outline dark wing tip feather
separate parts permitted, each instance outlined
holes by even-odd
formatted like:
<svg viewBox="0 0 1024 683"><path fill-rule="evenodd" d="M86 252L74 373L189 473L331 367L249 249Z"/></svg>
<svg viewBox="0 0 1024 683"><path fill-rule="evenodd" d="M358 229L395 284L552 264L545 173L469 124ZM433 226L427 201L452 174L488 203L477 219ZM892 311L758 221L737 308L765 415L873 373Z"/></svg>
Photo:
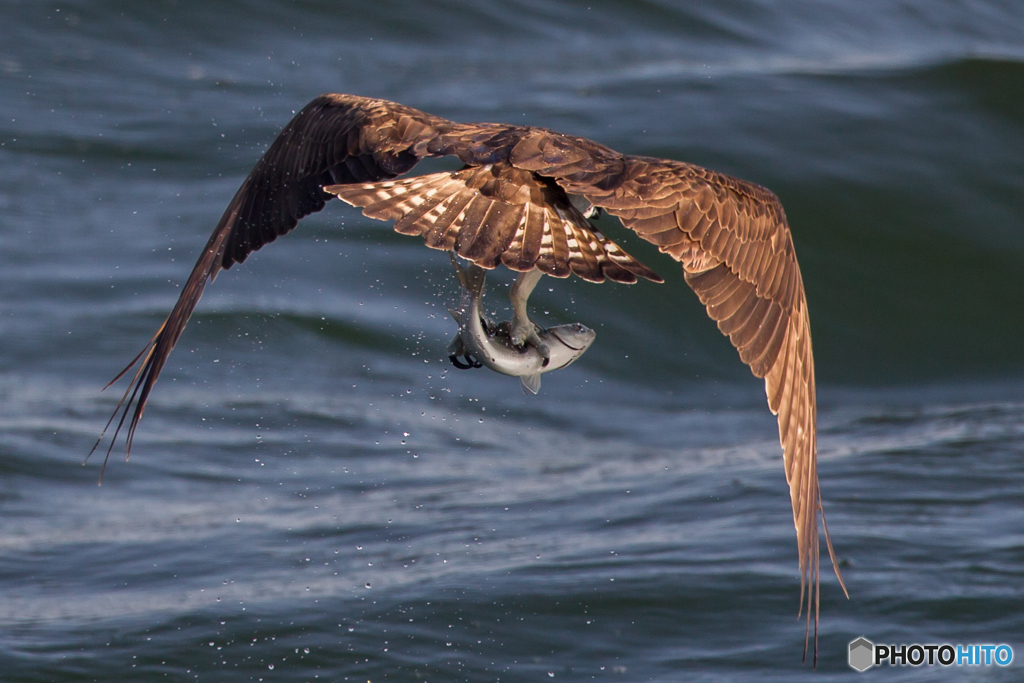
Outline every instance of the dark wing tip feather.
<svg viewBox="0 0 1024 683"><path fill-rule="evenodd" d="M108 429L124 406L124 410L112 437L110 445L106 452L99 476L98 484L102 484L103 477L108 460L135 396L140 376L145 374L145 369L151 357L154 344L165 327L162 325L155 338L112 380L102 389L105 390L115 383L137 364L141 357L146 353L146 360L140 371L135 374L104 427L99 437L87 455L82 464L85 465L94 452L98 449ZM126 456L130 455L130 444ZM127 400L129 405L124 405Z"/></svg>
<svg viewBox="0 0 1024 683"><path fill-rule="evenodd" d="M126 455L130 453L136 431L149 397L157 379L206 286L221 271L245 260L252 252L295 228L300 218L322 209L331 196L321 188L336 182L374 181L408 171L427 152L426 144L451 122L397 104L355 96L330 94L317 97L301 110L285 127L256 164L230 202L198 260L170 314L148 346L110 384L118 381L142 359L141 365L90 454L98 448L109 427L121 413L106 458L126 423Z"/></svg>
<svg viewBox="0 0 1024 683"><path fill-rule="evenodd" d="M96 443L86 459L97 449L110 425L120 411L121 415L108 447L100 475L100 482L111 452L130 411L132 415L128 425L125 442L127 459L130 454L136 430L153 387L160 373L200 298L207 283L215 273L226 233L217 230L211 238L196 264L174 307L149 343L107 386L111 386L142 360L142 365L133 377Z"/></svg>

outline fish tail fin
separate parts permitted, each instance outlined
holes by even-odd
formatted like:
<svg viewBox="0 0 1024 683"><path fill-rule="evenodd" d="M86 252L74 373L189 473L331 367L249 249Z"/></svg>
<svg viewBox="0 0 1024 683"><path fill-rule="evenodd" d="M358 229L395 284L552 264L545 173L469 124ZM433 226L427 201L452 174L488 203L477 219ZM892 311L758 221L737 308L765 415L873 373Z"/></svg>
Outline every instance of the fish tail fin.
<svg viewBox="0 0 1024 683"><path fill-rule="evenodd" d="M478 299L482 297L486 279L486 271L476 264L472 264L465 272L467 282L466 286L474 298Z"/></svg>
<svg viewBox="0 0 1024 683"><path fill-rule="evenodd" d="M486 278L486 271L475 263L471 263L467 268L462 267L458 262L453 251L449 251L449 256L461 286L470 294L473 299L478 299L482 297Z"/></svg>
<svg viewBox="0 0 1024 683"><path fill-rule="evenodd" d="M448 345L447 350L450 356L462 356L467 352L460 332ZM449 309L450 313L451 309Z"/></svg>
<svg viewBox="0 0 1024 683"><path fill-rule="evenodd" d="M449 251L448 254L457 277L462 287L467 287L465 276L465 270L458 262L455 256L455 251Z"/></svg>
<svg viewBox="0 0 1024 683"><path fill-rule="evenodd" d="M535 374L520 377L522 390L525 395L535 395L539 392L541 385L541 377L540 373L533 373Z"/></svg>
<svg viewBox="0 0 1024 683"><path fill-rule="evenodd" d="M462 326L463 322L463 316L464 310L460 309L457 310L447 306L447 310L452 317L458 325Z"/></svg>

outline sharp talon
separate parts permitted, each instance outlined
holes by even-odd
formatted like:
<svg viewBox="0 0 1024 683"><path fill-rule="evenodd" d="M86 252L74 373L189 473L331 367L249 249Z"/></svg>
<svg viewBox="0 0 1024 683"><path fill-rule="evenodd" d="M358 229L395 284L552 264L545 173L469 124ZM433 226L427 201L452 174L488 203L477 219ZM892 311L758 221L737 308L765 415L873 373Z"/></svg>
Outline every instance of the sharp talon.
<svg viewBox="0 0 1024 683"><path fill-rule="evenodd" d="M510 339L515 346L520 347L532 343L531 338L536 335L536 327L531 321L524 325L516 325L514 321L510 321L509 334Z"/></svg>
<svg viewBox="0 0 1024 683"><path fill-rule="evenodd" d="M482 315L480 317L481 323L485 330L487 334L493 336L496 332L500 325L500 324L497 325L487 318Z"/></svg>
<svg viewBox="0 0 1024 683"><path fill-rule="evenodd" d="M459 356L457 355L450 355L449 358L450 362L458 369L471 369L483 367L483 364L475 359L468 353L463 353L462 356L465 360L464 363L458 360Z"/></svg>
<svg viewBox="0 0 1024 683"><path fill-rule="evenodd" d="M547 344L541 340L537 330L540 328L535 328L533 332L527 337L524 343L534 347L544 359L543 366L546 367L550 360L550 350Z"/></svg>

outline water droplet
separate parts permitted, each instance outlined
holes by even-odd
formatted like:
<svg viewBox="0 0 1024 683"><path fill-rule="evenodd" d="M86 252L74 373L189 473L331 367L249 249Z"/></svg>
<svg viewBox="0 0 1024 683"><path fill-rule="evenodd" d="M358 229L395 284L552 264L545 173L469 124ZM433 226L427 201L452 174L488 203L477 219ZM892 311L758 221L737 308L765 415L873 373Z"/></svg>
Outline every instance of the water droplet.
<svg viewBox="0 0 1024 683"><path fill-rule="evenodd" d="M307 647L303 649L305 654L309 654L310 652L310 648Z"/></svg>
<svg viewBox="0 0 1024 683"><path fill-rule="evenodd" d="M371 583L369 582L368 581L365 585L366 588L369 589L371 588Z"/></svg>
<svg viewBox="0 0 1024 683"><path fill-rule="evenodd" d="M269 664L268 667L271 670L273 670L275 665L273 664Z"/></svg>

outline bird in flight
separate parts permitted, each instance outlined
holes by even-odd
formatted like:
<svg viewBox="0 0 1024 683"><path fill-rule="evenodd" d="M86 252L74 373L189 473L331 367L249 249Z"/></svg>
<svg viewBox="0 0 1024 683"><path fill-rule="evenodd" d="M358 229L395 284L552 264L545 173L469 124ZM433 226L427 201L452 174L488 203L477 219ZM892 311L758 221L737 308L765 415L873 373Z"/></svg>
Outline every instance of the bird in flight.
<svg viewBox="0 0 1024 683"><path fill-rule="evenodd" d="M756 377L764 378L769 409L776 414L797 537L801 583L800 612L807 605L804 657L813 613L816 663L820 600L819 515L834 570L846 593L825 522L816 467L816 391L807 301L788 223L778 197L761 186L683 162L622 154L593 141L537 127L487 123L457 123L394 102L342 94L323 94L312 101L291 120L253 168L223 213L171 311L147 346L110 384L141 363L106 427L120 414L107 456L130 413L125 439L127 456L151 390L209 281L256 250L294 229L300 218L320 210L336 195L375 219L394 220L398 233L421 236L428 247L452 251L485 270L501 264L520 274L512 289L511 339L517 344L537 344L526 310L527 297L542 275L633 283L640 277L660 282L661 278L600 233L588 220L603 210L681 264L685 279ZM465 164L461 170L395 180L425 158L451 155Z"/></svg>

